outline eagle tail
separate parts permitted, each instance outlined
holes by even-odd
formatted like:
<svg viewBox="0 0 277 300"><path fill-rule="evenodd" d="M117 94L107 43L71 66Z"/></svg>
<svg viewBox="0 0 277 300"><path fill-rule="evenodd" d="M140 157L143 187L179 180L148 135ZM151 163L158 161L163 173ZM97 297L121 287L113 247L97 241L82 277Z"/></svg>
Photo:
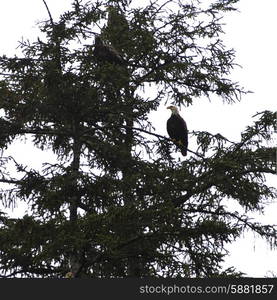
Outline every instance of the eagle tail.
<svg viewBox="0 0 277 300"><path fill-rule="evenodd" d="M183 147L181 150L182 155L185 156L187 155L187 151L186 147Z"/></svg>
<svg viewBox="0 0 277 300"><path fill-rule="evenodd" d="M182 143L182 141L176 141L175 139L174 143L175 141L176 146L180 149L183 156L186 156L187 154L187 146Z"/></svg>

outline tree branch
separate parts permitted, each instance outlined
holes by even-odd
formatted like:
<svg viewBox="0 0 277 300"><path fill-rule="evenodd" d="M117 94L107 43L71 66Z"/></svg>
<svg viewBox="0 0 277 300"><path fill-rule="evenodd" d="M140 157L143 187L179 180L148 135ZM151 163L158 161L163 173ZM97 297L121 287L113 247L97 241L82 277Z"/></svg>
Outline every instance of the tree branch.
<svg viewBox="0 0 277 300"><path fill-rule="evenodd" d="M252 230L260 234L262 233L260 226L256 226L255 223L253 223L249 222L247 216L244 215L240 216L237 214L232 212L224 211L220 211L216 210L214 211L202 209L184 209L185 212L192 213L201 213L214 215L219 216L228 216L233 218L239 221ZM270 227L274 228L274 224Z"/></svg>
<svg viewBox="0 0 277 300"><path fill-rule="evenodd" d="M48 6L45 0L42 0L47 10L52 27L54 24L52 16Z"/></svg>
<svg viewBox="0 0 277 300"><path fill-rule="evenodd" d="M144 129L135 127L132 127L133 130L142 132L147 134L150 135L157 137L159 139L165 140L169 142L173 142L172 141L170 138L154 133L148 131ZM130 127L125 125L115 126L109 126L111 125L105 126L99 126L95 124L93 124L94 128L97 129L101 130L106 129L121 128L130 129ZM190 152L203 159L205 159L205 157L191 150L187 149L188 152ZM95 129L90 129L86 131L84 132L87 133L88 133Z"/></svg>
<svg viewBox="0 0 277 300"><path fill-rule="evenodd" d="M23 182L20 180L14 180L10 179L0 178L0 182L3 183L16 184L20 184Z"/></svg>

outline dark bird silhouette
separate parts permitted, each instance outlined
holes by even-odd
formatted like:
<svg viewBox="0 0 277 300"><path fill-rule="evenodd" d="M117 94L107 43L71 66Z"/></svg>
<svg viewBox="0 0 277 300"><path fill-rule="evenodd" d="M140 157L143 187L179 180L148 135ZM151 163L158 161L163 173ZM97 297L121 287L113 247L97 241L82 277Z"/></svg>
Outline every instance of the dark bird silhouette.
<svg viewBox="0 0 277 300"><path fill-rule="evenodd" d="M179 114L178 110L176 106L170 106L166 109L170 109L172 113L170 118L168 119L167 124L167 131L169 136L172 140L175 145L180 149L183 156L187 156L188 140L188 133L187 126L185 121Z"/></svg>
<svg viewBox="0 0 277 300"><path fill-rule="evenodd" d="M97 60L101 62L107 62L116 64L120 65L124 65L124 61L122 57L118 51L113 47L110 45L106 45L99 36L96 36L95 39L95 45L93 53Z"/></svg>

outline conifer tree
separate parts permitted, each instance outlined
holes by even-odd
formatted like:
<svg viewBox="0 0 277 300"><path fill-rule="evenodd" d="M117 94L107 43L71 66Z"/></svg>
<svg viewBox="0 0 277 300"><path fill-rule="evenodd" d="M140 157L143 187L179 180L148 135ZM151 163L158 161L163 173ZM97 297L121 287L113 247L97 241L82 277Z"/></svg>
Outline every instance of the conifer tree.
<svg viewBox="0 0 277 300"><path fill-rule="evenodd" d="M143 277L187 277L240 276L239 272L232 268L224 269L222 265L226 252L226 245L234 241L246 230L251 230L276 246L276 227L262 224L252 220L246 213L262 211L266 201L276 198L276 190L266 184L265 175L276 174L276 150L272 144L273 132L276 128L276 114L270 110L257 113L253 122L242 132L240 142L234 142L220 134L214 135L205 131L191 131L189 138L197 140L198 150L189 147L189 155L181 160L174 158L174 146L168 137L157 134L149 120L149 114L167 101L178 106L192 105L201 97L219 96L229 104L239 100L245 92L239 85L228 78L234 65L235 51L225 47L223 41L222 16L235 9L236 0L198 1L147 1L139 4L132 0L104 1L73 0L71 9L54 20L45 1L49 19L40 23L41 34L35 42L21 41L22 56L8 57L4 54L0 59L1 74L0 89L1 125L0 142L2 153L0 169L0 181L2 185L2 204L7 207L26 202L30 210L21 218L13 218L2 212L0 216L0 276L5 277L82 278ZM41 169L22 165L19 157L7 157L6 150L17 138L28 137L35 147L56 154L56 163L45 162ZM97 60L93 52L95 36L100 36L105 45L112 47L123 57L124 64ZM230 204L239 202L242 212L232 211ZM143 91L150 89L156 93L152 98ZM8 172L10 166L16 167L16 172Z"/></svg>

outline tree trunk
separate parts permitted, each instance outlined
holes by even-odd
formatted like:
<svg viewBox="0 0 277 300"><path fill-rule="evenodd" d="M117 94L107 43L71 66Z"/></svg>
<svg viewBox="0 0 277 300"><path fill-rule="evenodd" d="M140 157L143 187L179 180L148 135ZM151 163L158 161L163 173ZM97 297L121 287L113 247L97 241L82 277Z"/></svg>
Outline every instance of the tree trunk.
<svg viewBox="0 0 277 300"><path fill-rule="evenodd" d="M72 227L75 230L73 231L78 233L77 222L78 217L77 214L78 204L80 201L80 197L78 193L78 180L80 164L81 146L79 134L79 124L75 124L74 129L73 154L73 158L69 172L69 177L71 182L69 190L70 192L69 205L70 215L69 219ZM78 277L82 265L80 259L80 254L75 245L72 246L72 251L69 258L69 263L70 271L73 277Z"/></svg>

